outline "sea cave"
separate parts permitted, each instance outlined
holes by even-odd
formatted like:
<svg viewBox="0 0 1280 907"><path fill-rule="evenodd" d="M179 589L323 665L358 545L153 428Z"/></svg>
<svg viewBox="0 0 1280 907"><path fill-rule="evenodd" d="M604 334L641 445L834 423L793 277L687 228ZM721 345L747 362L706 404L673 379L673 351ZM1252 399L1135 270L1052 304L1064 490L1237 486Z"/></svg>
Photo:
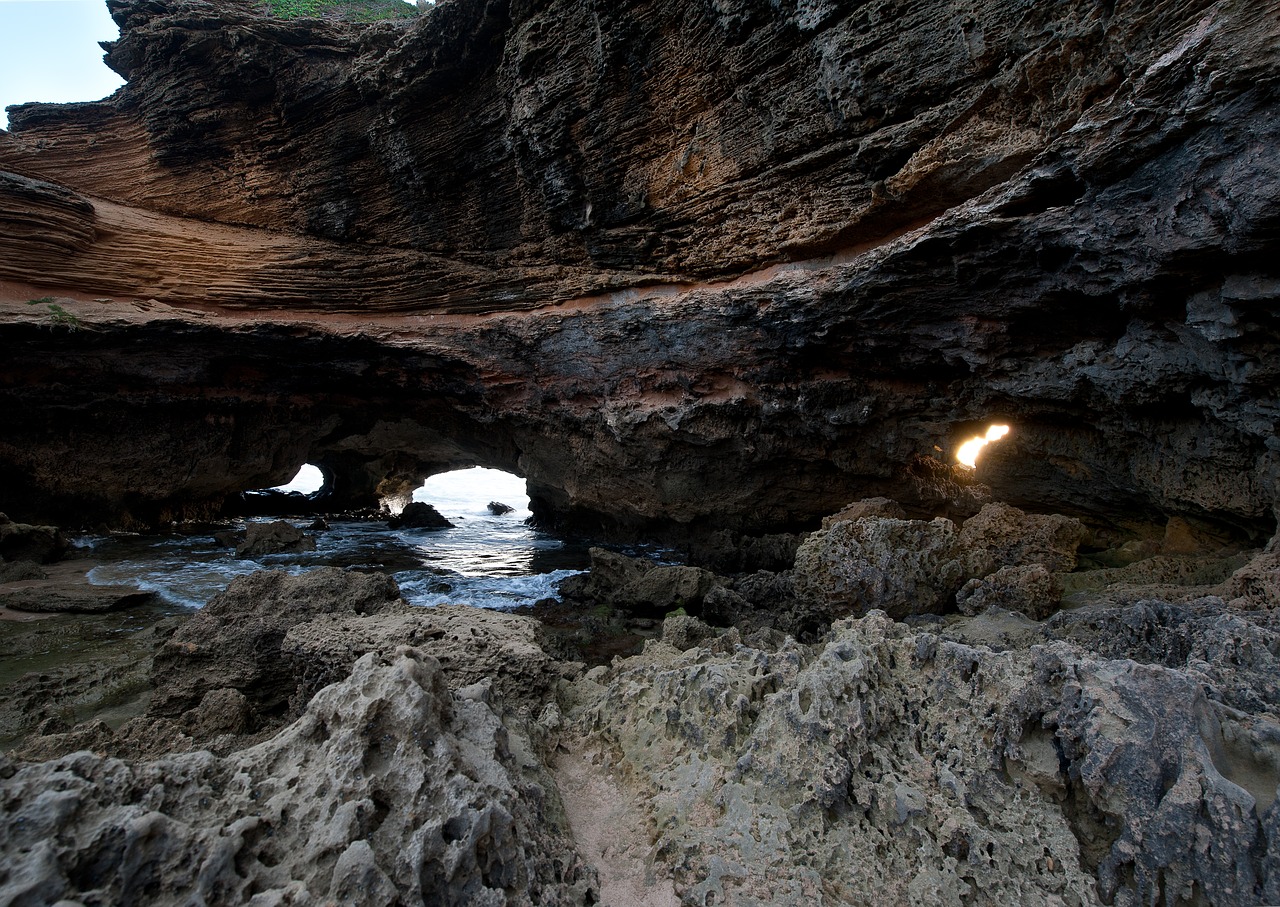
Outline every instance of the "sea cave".
<svg viewBox="0 0 1280 907"><path fill-rule="evenodd" d="M804 905L1280 905L1280 11L1275 4L1179 0L913 3L816 0L438 0L104 0L120 36L102 46L123 86L101 101L12 105L0 151L0 904L610 905L617 907ZM469 476L465 496L437 483Z"/></svg>

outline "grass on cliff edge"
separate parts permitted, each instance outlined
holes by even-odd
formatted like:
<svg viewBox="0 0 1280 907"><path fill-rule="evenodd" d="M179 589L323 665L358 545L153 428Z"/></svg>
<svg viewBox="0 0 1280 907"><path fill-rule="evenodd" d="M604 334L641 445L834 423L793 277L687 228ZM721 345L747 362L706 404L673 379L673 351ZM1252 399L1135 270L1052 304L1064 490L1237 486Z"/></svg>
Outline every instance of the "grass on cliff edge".
<svg viewBox="0 0 1280 907"><path fill-rule="evenodd" d="M392 19L412 18L420 13L416 7L400 0L267 0L266 4L271 15L283 19L308 18L326 18L360 22L368 22Z"/></svg>

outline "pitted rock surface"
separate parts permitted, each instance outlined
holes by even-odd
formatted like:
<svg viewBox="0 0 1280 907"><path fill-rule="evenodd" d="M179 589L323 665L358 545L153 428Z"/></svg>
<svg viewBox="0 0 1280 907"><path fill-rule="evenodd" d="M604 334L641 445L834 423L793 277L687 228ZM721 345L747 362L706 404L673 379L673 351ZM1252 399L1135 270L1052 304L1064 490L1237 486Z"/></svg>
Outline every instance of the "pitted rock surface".
<svg viewBox="0 0 1280 907"><path fill-rule="evenodd" d="M628 778L656 827L655 859L669 867L685 900L745 905L868 902L887 905L937 903L1141 904L1172 890L1216 904L1262 903L1280 877L1275 791L1280 775L1279 727L1270 715L1241 712L1214 701L1222 691L1195 671L1095 657L1060 642L997 653L914 631L874 613L838 623L820 645L755 649L736 642L733 633L684 653L655 642L642 654L579 682L579 720L601 747L611 771Z"/></svg>
<svg viewBox="0 0 1280 907"><path fill-rule="evenodd" d="M80 752L47 763L20 765L0 756L0 799L6 820L1 826L0 900L52 904L56 902L161 904L194 901L211 904L320 903L483 905L581 905L593 903L594 874L576 858L551 792L527 775L509 751L504 726L482 700L452 697L437 661L407 647L391 655L365 655L348 679L319 692L298 721L261 745L221 758L202 751L134 764Z"/></svg>

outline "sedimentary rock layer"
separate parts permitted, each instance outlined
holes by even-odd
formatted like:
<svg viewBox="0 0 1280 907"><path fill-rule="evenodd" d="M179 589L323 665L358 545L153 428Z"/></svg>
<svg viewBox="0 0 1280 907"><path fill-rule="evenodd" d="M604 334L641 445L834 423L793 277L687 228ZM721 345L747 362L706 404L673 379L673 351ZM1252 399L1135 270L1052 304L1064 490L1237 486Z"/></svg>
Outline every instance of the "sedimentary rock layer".
<svg viewBox="0 0 1280 907"><path fill-rule="evenodd" d="M991 416L1015 426L976 476L1004 501L1113 520L1198 516L1247 532L1271 532L1278 490L1276 366L1280 153L1274 4L1187 2L932 5L722 4L449 1L405 25L272 21L249 3L111 2L123 34L107 57L130 83L103 103L16 107L0 153L0 255L3 368L0 506L22 517L82 515L128 522L217 511L226 493L285 480L306 458L323 465L338 503L371 503L380 484L404 485L447 466L485 463L527 475L540 516L592 524L781 527L802 525L861 495L884 492L922 510L976 510L982 499L934 464Z"/></svg>

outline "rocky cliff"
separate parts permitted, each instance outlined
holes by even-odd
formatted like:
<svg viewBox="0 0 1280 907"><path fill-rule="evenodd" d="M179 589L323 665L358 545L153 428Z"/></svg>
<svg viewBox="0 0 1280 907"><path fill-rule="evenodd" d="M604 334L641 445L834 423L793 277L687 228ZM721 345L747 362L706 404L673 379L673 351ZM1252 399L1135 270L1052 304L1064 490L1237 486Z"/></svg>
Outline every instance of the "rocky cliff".
<svg viewBox="0 0 1280 907"><path fill-rule="evenodd" d="M596 526L794 528L865 494L884 493L924 512L973 512L992 488L997 499L1133 526L1183 514L1248 534L1271 534L1280 487L1276 305L1280 235L1280 24L1275 3L1168 0L925 4L669 0L448 0L412 20L370 25L271 18L240 0L109 0L122 34L106 58L129 84L99 104L18 106L0 140L0 412L0 508L16 517L140 522L217 512L227 494L285 481L304 460L323 466L334 506L367 503L448 467L481 463L526 475L540 517ZM953 448L992 417L1014 426L973 473L951 469Z"/></svg>

